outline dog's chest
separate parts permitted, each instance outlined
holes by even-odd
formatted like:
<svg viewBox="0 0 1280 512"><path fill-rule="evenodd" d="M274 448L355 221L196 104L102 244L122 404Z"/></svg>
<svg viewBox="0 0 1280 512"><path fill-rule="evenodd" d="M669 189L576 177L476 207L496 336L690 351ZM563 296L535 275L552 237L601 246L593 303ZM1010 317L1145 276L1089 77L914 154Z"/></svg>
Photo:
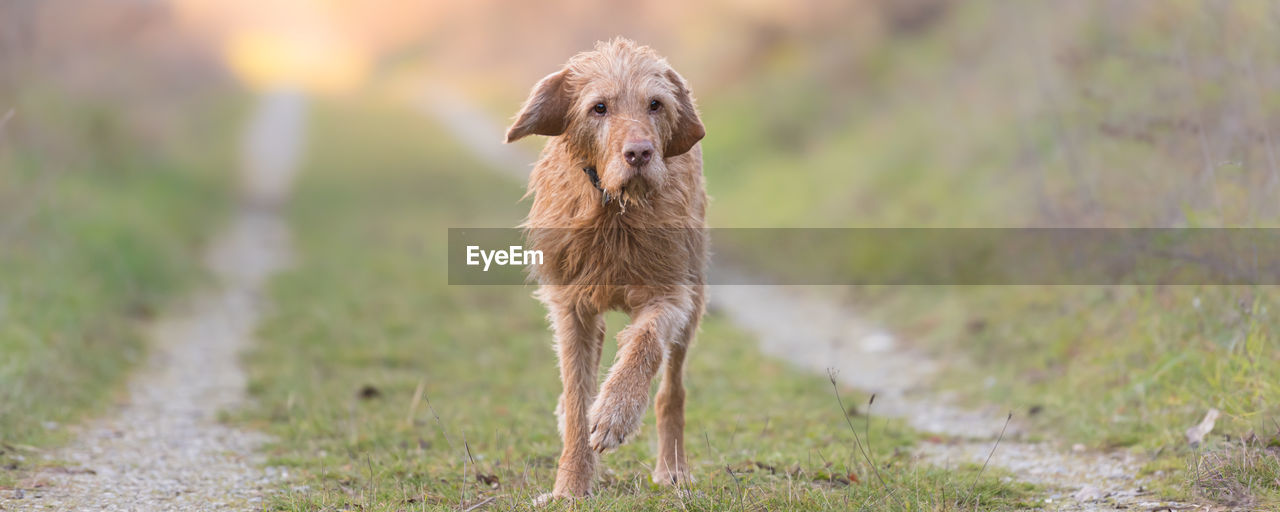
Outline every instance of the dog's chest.
<svg viewBox="0 0 1280 512"><path fill-rule="evenodd" d="M528 233L531 247L544 253L544 263L535 275L542 284L610 285L641 285L652 286L694 284L700 281L706 250L705 234L701 228L669 227L639 227L618 218L572 228L534 228Z"/></svg>

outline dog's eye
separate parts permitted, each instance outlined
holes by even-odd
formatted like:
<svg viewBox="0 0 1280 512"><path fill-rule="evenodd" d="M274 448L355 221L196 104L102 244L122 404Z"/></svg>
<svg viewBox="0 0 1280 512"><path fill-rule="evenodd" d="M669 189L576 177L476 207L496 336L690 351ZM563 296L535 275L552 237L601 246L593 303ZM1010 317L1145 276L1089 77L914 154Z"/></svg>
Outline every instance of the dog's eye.
<svg viewBox="0 0 1280 512"><path fill-rule="evenodd" d="M594 105L592 110L597 114L604 115L607 111L607 106L602 102Z"/></svg>
<svg viewBox="0 0 1280 512"><path fill-rule="evenodd" d="M649 108L649 112L654 112L660 109L662 105L659 101L655 99L650 101Z"/></svg>

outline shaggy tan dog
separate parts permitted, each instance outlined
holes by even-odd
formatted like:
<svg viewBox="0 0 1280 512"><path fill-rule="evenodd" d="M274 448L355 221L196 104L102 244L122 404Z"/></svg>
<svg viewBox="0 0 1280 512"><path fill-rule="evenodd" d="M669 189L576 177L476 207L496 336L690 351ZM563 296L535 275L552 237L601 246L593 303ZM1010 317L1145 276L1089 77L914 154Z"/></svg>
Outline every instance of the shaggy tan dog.
<svg viewBox="0 0 1280 512"><path fill-rule="evenodd" d="M577 497L589 494L598 454L619 446L640 428L653 378L662 370L663 376L656 398L658 457L652 475L655 482L672 485L690 478L683 441L685 392L682 381L684 359L704 311L707 244L704 221L706 204L699 141L705 133L686 82L654 50L617 38L571 58L565 67L538 82L506 135L508 143L531 134L551 136L531 174L528 192L534 199L525 227L530 248L543 251L544 263L531 271L541 285L535 296L548 308L558 352L563 390L557 409L563 446L552 497ZM602 314L617 309L631 316L632 323L618 334L619 351L614 364L597 394L597 374L606 327Z"/></svg>

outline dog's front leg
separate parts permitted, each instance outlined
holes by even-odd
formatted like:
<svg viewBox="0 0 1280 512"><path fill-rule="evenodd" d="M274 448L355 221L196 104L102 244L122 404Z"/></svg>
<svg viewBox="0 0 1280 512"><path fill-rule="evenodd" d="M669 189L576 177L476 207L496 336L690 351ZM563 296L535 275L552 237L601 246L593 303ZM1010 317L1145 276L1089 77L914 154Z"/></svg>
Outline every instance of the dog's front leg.
<svg viewBox="0 0 1280 512"><path fill-rule="evenodd" d="M701 311L701 300L699 296L699 309L694 316L681 330L679 336L669 348L663 368L663 376L655 400L655 408L658 437L658 456L652 475L653 482L663 485L673 485L693 481L688 466L684 443L684 419L685 391L683 383L683 368L685 357L698 327Z"/></svg>
<svg viewBox="0 0 1280 512"><path fill-rule="evenodd" d="M563 390L557 410L563 445L552 495L554 497L581 497L589 494L597 455L588 445L588 408L596 393L597 382L596 378L605 329L603 316L599 314L587 314L565 307L550 307L559 360Z"/></svg>
<svg viewBox="0 0 1280 512"><path fill-rule="evenodd" d="M663 361L667 345L673 341L674 334L686 323L689 315L689 306L670 303L660 303L637 312L633 317L633 323L618 334L619 346L618 356L590 410L589 417L591 426L590 447L600 453L618 446L638 430L648 403L651 383Z"/></svg>

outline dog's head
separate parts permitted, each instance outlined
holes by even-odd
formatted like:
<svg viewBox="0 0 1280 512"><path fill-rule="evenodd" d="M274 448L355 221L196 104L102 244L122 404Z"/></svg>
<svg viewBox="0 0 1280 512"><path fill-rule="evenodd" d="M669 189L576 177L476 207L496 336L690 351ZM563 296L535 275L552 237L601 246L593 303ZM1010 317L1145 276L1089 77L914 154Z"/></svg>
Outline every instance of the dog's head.
<svg viewBox="0 0 1280 512"><path fill-rule="evenodd" d="M600 187L611 196L626 200L628 194L643 194L661 185L667 178L666 159L687 153L705 134L687 85L683 78L650 48L620 38L598 44L594 50L576 55L559 71L547 76L537 83L506 135L507 143L529 135L563 136L579 165L598 169Z"/></svg>

